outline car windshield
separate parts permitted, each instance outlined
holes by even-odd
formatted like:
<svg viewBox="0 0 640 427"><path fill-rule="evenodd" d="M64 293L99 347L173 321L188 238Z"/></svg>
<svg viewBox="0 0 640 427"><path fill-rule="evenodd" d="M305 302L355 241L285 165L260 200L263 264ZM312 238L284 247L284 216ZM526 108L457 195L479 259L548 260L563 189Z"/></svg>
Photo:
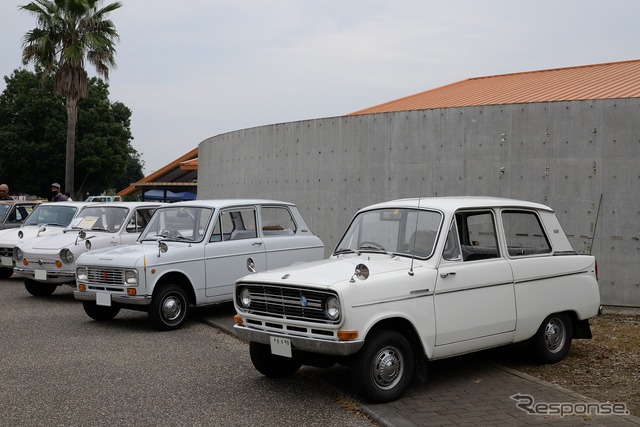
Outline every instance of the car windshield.
<svg viewBox="0 0 640 427"><path fill-rule="evenodd" d="M422 258L429 258L433 252L437 236L442 220L442 215L438 212L422 210L389 208L363 212L357 215L354 219L334 252L336 254L355 252L383 252L403 256L414 256Z"/></svg>
<svg viewBox="0 0 640 427"><path fill-rule="evenodd" d="M26 226L31 225L55 225L64 227L68 226L79 208L75 206L62 205L54 203L40 204L32 213L23 224Z"/></svg>
<svg viewBox="0 0 640 427"><path fill-rule="evenodd" d="M140 237L140 241L161 239L188 242L198 242L203 240L208 225L213 213L213 208L185 206L176 207L173 206L156 210L149 223Z"/></svg>
<svg viewBox="0 0 640 427"><path fill-rule="evenodd" d="M0 221L4 220L4 219L6 215L9 211L11 206L8 204L0 204Z"/></svg>
<svg viewBox="0 0 640 427"><path fill-rule="evenodd" d="M104 207L86 206L73 220L69 226L75 229L80 229L97 231L116 232L122 227L128 213L129 209L125 207Z"/></svg>

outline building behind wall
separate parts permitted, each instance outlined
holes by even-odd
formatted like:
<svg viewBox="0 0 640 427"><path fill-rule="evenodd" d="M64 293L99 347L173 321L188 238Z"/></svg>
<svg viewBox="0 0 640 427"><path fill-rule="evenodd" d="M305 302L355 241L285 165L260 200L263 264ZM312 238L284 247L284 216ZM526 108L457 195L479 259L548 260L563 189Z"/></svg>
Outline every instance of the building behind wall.
<svg viewBox="0 0 640 427"><path fill-rule="evenodd" d="M640 173L637 166L640 156L640 93L633 92L640 82L640 61L623 62L468 80L344 116L263 126L217 135L202 142L199 147L198 197L265 197L292 201L300 207L312 230L322 238L329 252L333 249L354 213L367 204L403 197L457 195L488 195L524 199L548 204L555 210L576 251L597 255L602 299L606 305L640 306L640 228ZM480 96L489 85L491 90Z"/></svg>

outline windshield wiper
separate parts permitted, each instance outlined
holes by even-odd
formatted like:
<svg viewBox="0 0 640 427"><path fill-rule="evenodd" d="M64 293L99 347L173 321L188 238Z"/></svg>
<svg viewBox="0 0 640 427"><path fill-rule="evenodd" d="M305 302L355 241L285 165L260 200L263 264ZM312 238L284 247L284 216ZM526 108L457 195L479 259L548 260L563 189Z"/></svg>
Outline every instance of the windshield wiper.
<svg viewBox="0 0 640 427"><path fill-rule="evenodd" d="M359 252L350 248L342 248L335 251L334 250L334 255L336 255L348 253L352 253L359 254Z"/></svg>

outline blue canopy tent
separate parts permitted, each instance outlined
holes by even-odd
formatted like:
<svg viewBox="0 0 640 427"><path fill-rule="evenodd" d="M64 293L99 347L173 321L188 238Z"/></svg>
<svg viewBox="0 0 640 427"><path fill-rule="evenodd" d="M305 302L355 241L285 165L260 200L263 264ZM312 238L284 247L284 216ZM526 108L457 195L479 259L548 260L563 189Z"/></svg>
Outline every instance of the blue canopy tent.
<svg viewBox="0 0 640 427"><path fill-rule="evenodd" d="M196 194L189 192L181 192L175 193L171 191L167 190L162 190L155 189L144 192L142 195L142 200L152 200L168 202L173 202L191 200L196 200Z"/></svg>

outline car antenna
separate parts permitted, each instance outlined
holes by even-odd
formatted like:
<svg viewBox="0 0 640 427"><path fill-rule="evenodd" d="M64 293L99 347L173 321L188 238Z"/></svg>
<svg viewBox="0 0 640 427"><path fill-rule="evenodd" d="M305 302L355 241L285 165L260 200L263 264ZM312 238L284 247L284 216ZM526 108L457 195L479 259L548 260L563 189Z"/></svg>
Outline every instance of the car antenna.
<svg viewBox="0 0 640 427"><path fill-rule="evenodd" d="M410 269L408 273L411 276L415 275L414 274L413 268L415 255L415 246L417 235L416 237L418 226L418 219L420 211L420 207L421 197L419 194L418 198L418 202L416 216L416 221L415 228L413 236L412 250L411 263ZM421 189L420 193L422 193L422 188Z"/></svg>

